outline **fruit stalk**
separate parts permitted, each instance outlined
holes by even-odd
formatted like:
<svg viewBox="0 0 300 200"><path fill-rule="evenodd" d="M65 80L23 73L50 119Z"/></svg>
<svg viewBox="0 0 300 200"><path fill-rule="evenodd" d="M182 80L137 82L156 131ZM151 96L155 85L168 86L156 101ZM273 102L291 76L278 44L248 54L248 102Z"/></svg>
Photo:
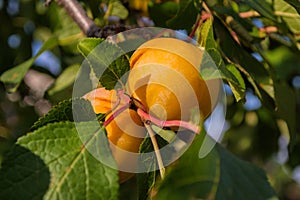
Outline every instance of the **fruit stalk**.
<svg viewBox="0 0 300 200"><path fill-rule="evenodd" d="M150 125L149 121L146 120L146 121L143 120L144 125L147 130L147 131L149 134L151 141L152 142L155 153L157 160L160 173L162 179L164 179L165 174L165 170L162 159L159 148L155 135L155 134Z"/></svg>
<svg viewBox="0 0 300 200"><path fill-rule="evenodd" d="M116 110L117 111L114 111L112 115L106 120L105 121L103 124L104 128L105 127L109 124L110 124L110 122L114 120L114 118L120 114L121 113L128 108L129 108L129 104L126 104L124 105Z"/></svg>
<svg viewBox="0 0 300 200"><path fill-rule="evenodd" d="M200 127L188 122L179 120L171 120L163 121L156 118L152 116L151 116L147 113L141 109L138 109L137 112L138 114L143 120L152 122L154 124L159 127L163 128L164 127L182 127L191 131L197 134L200 134L201 130Z"/></svg>

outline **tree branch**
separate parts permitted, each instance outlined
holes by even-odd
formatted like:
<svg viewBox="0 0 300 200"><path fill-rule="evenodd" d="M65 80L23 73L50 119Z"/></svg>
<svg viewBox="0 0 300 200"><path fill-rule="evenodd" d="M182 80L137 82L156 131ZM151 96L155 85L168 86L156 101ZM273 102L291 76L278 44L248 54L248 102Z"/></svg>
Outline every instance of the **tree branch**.
<svg viewBox="0 0 300 200"><path fill-rule="evenodd" d="M92 36L92 33L98 31L96 30L100 29L87 15L85 11L82 6L81 6L77 0L56 0L59 5L63 7L72 19L77 23L80 28L84 33L86 35L89 37Z"/></svg>
<svg viewBox="0 0 300 200"><path fill-rule="evenodd" d="M65 9L68 14L77 24L86 36L91 37L105 38L111 35L112 35L134 28L136 28L136 26L116 25L109 25L101 28L96 25L93 20L88 17L85 10L83 8L77 0L56 0L57 3ZM53 0L46 0L45 5L49 5L52 1Z"/></svg>

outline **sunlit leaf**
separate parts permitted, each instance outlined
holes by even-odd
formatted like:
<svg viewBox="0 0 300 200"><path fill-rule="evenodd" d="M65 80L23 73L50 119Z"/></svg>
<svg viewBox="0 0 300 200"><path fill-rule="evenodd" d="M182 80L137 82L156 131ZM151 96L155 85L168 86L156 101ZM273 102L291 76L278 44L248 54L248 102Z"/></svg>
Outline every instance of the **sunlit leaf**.
<svg viewBox="0 0 300 200"><path fill-rule="evenodd" d="M30 59L15 67L5 72L1 75L0 79L5 85L7 91L10 92L15 92L19 86L25 75L29 69L33 64L35 59L33 58Z"/></svg>
<svg viewBox="0 0 300 200"><path fill-rule="evenodd" d="M118 58L112 63L111 63L100 78L100 81L101 85L107 89L114 89L119 88L123 88L126 86L124 86L127 80L128 76L128 74L124 74L129 71L130 67L129 63L129 59L125 56L123 56ZM118 82L118 86L117 84Z"/></svg>
<svg viewBox="0 0 300 200"><path fill-rule="evenodd" d="M118 193L118 175L117 171L99 161L95 156L99 156L102 152L108 159L112 159L108 143L106 138L104 129L100 129L98 123L88 122L79 123L75 128L75 123L69 122L61 122L47 125L27 135L22 137L18 140L17 144L29 150L40 157L48 168L51 176L49 187L43 199L104 199L117 199ZM85 131L83 136L79 138L78 128ZM88 149L90 147L100 149L94 151L92 155ZM106 149L106 152L101 151ZM82 141L81 139L87 140Z"/></svg>
<svg viewBox="0 0 300 200"><path fill-rule="evenodd" d="M12 68L3 73L0 78L0 82L1 80L5 85L8 92L15 92L19 86L25 75L34 62L44 51L49 50L57 46L58 45L58 41L57 38L53 37L55 38L51 38L45 42L41 48L35 56L24 62L15 67Z"/></svg>
<svg viewBox="0 0 300 200"><path fill-rule="evenodd" d="M296 34L299 34L300 32L300 16L296 9L292 6L286 2L282 0L274 0L274 13L278 16L282 17L282 18L285 22L291 31L292 32Z"/></svg>
<svg viewBox="0 0 300 200"><path fill-rule="evenodd" d="M209 54L213 60L220 71L220 76L222 76L218 78L222 78L227 81L232 89L234 95L237 102L243 99L244 99L245 93L245 84L243 79L239 71L233 65L229 65L225 67L222 57L218 49L218 47L214 38L212 22L212 18L208 18L197 30L198 34L197 40L200 45L201 46L205 47L205 49Z"/></svg>
<svg viewBox="0 0 300 200"><path fill-rule="evenodd" d="M94 50L94 48L102 42L104 41L104 39L98 38L87 38L83 39L78 45L78 48L81 54L82 54L86 59L90 53Z"/></svg>
<svg viewBox="0 0 300 200"><path fill-rule="evenodd" d="M244 80L242 76L238 70L234 65L230 64L226 66L226 69L231 72L232 76L233 74L234 76L237 81L232 81L229 79L227 79L233 93L235 97L236 101L239 101L244 99L245 98L246 86Z"/></svg>
<svg viewBox="0 0 300 200"><path fill-rule="evenodd" d="M284 0L289 3L296 8L297 11L300 15L300 1L298 0Z"/></svg>
<svg viewBox="0 0 300 200"><path fill-rule="evenodd" d="M150 0L131 0L127 1L129 2L130 9L131 8L135 10L141 10L145 12L147 9L148 4Z"/></svg>
<svg viewBox="0 0 300 200"><path fill-rule="evenodd" d="M110 15L113 16L117 16L121 18L122 19L126 19L128 15L128 11L119 0L114 0L113 2L112 0L109 6L111 6L111 11Z"/></svg>
<svg viewBox="0 0 300 200"><path fill-rule="evenodd" d="M122 49L116 45L108 42L101 39L92 38L88 38L83 40L79 43L78 47L83 56L85 56L95 74L96 78L98 78L102 86L108 89L113 89L119 82L121 86L124 85L127 78L127 76L123 76L129 69L129 64L128 59Z"/></svg>
<svg viewBox="0 0 300 200"><path fill-rule="evenodd" d="M266 70L264 65L253 57L252 55L247 52L234 40L225 26L216 18L214 25L216 34L220 41L220 47L228 59L246 76L249 82L253 87L256 93L260 99L265 100L264 98L265 94L274 99L274 91L272 83L273 81L268 71ZM271 105L268 107L273 107L272 103L265 101L264 102Z"/></svg>
<svg viewBox="0 0 300 200"><path fill-rule="evenodd" d="M270 77L267 71L262 64L242 48L239 44L235 42L226 28L217 20L216 21L215 26L215 30L217 35L220 40L220 46L224 52L227 57L234 62L239 64L259 83L266 84L270 84L271 82Z"/></svg>
<svg viewBox="0 0 300 200"><path fill-rule="evenodd" d="M48 92L49 95L54 95L55 93L60 92L68 88L73 85L75 79L78 71L80 67L79 63L74 65L72 65L65 69L56 80L53 86Z"/></svg>

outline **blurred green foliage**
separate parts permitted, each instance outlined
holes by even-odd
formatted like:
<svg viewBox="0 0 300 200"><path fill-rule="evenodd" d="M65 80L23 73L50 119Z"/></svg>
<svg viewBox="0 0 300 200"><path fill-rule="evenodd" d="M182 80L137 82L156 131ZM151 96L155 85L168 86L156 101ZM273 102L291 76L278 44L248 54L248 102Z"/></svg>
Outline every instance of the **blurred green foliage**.
<svg viewBox="0 0 300 200"><path fill-rule="evenodd" d="M227 113L226 118L228 125L225 135L221 143L230 151L239 157L265 169L270 181L276 192L281 199L300 199L299 188L300 180L293 177L294 169L300 166L300 77L300 44L299 31L300 17L299 12L300 2L291 0L287 1L279 0L272 1L248 0L237 1L227 0L223 1L215 0L192 0L168 1L140 0L149 7L141 6L137 0L122 1L96 0L79 1L97 25L102 26L110 24L128 24L151 25L186 30L188 34L194 31L196 36L205 36L209 42L203 44L207 49L211 48L211 55L218 64L224 74L224 80L232 88L227 90ZM0 0L0 73L2 82L0 84L0 166L6 152L19 137L28 132L35 121L49 111L51 107L61 101L70 99L72 95L72 85L80 64L84 59L77 47L78 43L85 37L77 25L68 15L65 11L54 2L48 7L44 7L44 0ZM54 60L45 58L39 62L34 62L32 53L37 51L37 41L44 45L45 51L50 52L59 62L58 74L50 70ZM25 69L13 93L7 93L12 85L3 74L18 65ZM195 25L204 14L210 14L212 18L211 24L203 23L197 29ZM129 193L126 189L134 188L135 180L120 186L121 196ZM250 105L257 98L261 104ZM53 40L49 46L45 44L49 39ZM43 62L48 64L50 68L44 67ZM24 149L17 150L24 153ZM23 64L26 60L31 62Z"/></svg>

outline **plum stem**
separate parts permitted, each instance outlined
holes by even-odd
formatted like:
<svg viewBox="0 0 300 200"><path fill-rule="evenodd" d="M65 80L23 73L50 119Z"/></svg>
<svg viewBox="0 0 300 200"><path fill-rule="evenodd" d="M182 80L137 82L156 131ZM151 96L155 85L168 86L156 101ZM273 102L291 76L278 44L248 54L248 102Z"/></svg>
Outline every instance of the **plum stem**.
<svg viewBox="0 0 300 200"><path fill-rule="evenodd" d="M195 24L194 25L194 26L191 33L189 35L190 38L193 38L198 28L205 20L210 18L211 17L213 16L209 13L206 13L204 14L199 17L198 18Z"/></svg>
<svg viewBox="0 0 300 200"><path fill-rule="evenodd" d="M150 115L141 109L137 109L137 112L140 117L144 120L146 121L150 121L151 122L159 127L163 128L164 127L182 127L191 131L197 134L200 134L201 130L200 127L193 124L189 122L178 120L171 120L163 121L156 118Z"/></svg>
<svg viewBox="0 0 300 200"><path fill-rule="evenodd" d="M129 108L130 104L128 103L126 103L126 104L122 106L112 113L112 115L106 120L105 121L103 124L104 128L105 127L121 113L128 108Z"/></svg>
<svg viewBox="0 0 300 200"><path fill-rule="evenodd" d="M111 116L104 122L103 126L105 127L116 117L122 112L126 109L130 107L131 101L130 97L126 94L124 89L121 89L117 91L117 94L118 98L116 103L113 107L109 113L113 112ZM125 102L125 104L121 107L115 111L114 110L119 106L121 102Z"/></svg>
<svg viewBox="0 0 300 200"><path fill-rule="evenodd" d="M160 173L161 178L164 179L165 173L165 168L163 164L162 158L161 156L159 147L156 139L155 134L153 130L150 125L149 121L145 120L147 121L144 121L144 125L147 130L147 131L149 134L151 141L153 145L154 150L157 160Z"/></svg>

